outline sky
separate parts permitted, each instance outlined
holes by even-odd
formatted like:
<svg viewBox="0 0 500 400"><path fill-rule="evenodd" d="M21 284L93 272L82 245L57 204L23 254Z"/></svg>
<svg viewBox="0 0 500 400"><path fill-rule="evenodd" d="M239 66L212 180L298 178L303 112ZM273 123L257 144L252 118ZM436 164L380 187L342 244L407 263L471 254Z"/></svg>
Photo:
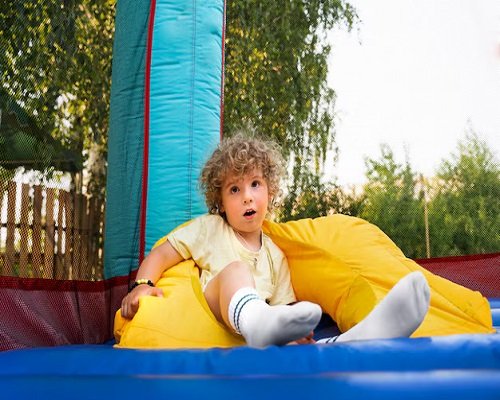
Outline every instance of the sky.
<svg viewBox="0 0 500 400"><path fill-rule="evenodd" d="M336 92L336 144L340 150L337 165L327 165L327 177L336 177L340 185L357 185L365 182L365 157L379 159L381 143L389 144L398 162L403 163L408 158L414 171L431 177L443 159L450 159L468 129L474 130L499 157L500 153L500 0L348 0L356 8L360 19L353 30L335 29L328 34L332 49L329 64L329 84Z"/></svg>

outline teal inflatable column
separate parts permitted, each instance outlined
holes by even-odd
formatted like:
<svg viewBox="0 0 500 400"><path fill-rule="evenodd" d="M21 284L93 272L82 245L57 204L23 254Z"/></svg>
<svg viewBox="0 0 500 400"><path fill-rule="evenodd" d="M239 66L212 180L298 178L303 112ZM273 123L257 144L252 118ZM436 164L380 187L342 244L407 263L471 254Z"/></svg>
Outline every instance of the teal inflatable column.
<svg viewBox="0 0 500 400"><path fill-rule="evenodd" d="M141 0L120 0L117 4L116 26L113 63L108 161L107 200L104 255L106 278L128 274L135 269L157 240L182 223L207 211L199 189L198 178L202 166L220 139L223 77L224 0L159 0L150 2Z"/></svg>

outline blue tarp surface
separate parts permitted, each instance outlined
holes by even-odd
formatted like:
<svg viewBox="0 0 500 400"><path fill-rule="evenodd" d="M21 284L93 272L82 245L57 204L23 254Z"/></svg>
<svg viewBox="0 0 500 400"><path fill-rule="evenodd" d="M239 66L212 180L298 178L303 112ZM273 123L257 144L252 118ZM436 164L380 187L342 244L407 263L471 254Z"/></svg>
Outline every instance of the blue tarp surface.
<svg viewBox="0 0 500 400"><path fill-rule="evenodd" d="M389 398L444 398L463 399L467 398L500 399L500 334L486 335L461 335L429 338L377 340L320 345L273 347L261 350L244 347L229 349L191 350L145 350L117 349L107 345L79 345L17 350L0 353L0 389L3 398L23 398L37 394L37 398L137 398L155 397L162 398L194 398L269 399L284 398L288 399Z"/></svg>

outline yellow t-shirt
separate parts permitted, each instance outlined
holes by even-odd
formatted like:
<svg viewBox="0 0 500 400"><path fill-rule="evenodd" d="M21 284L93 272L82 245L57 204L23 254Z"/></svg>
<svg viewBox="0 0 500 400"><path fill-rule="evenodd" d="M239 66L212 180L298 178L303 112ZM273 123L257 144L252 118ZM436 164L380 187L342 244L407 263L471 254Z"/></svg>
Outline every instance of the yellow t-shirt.
<svg viewBox="0 0 500 400"><path fill-rule="evenodd" d="M262 233L262 245L260 250L255 252L248 249L238 240L232 227L219 215L204 215L194 219L189 223L169 234L167 239L181 256L186 259L192 258L201 269L200 279L202 287L206 287L207 283L226 266L235 261L244 261L250 266L259 296L271 305L286 304L296 301L294 292L291 283L287 260L284 254L272 241L268 236Z"/></svg>

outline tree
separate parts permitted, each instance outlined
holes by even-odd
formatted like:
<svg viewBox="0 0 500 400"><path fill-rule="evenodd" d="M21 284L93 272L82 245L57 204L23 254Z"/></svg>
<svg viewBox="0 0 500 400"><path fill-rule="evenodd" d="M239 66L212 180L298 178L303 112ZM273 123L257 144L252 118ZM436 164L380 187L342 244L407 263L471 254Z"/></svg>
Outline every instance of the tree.
<svg viewBox="0 0 500 400"><path fill-rule="evenodd" d="M425 257L425 236L423 204L417 189L417 177L407 160L404 165L396 163L392 150L386 145L381 145L381 159L367 159L366 162L368 183L364 187L364 202L359 216L378 226L402 249L406 256L413 258Z"/></svg>
<svg viewBox="0 0 500 400"><path fill-rule="evenodd" d="M277 220L282 221L295 220L305 218L311 218L339 213L347 215L355 216L359 215L364 204L364 196L348 192L332 182L322 182L319 176L306 170L299 177L299 182L295 182L289 187L289 191L282 203L277 213Z"/></svg>
<svg viewBox="0 0 500 400"><path fill-rule="evenodd" d="M224 134L230 135L244 125L252 125L261 133L276 140L282 147L285 155L292 165L293 175L290 180L290 192L297 197L306 198L311 187L318 180L328 152L334 145L333 107L335 98L333 90L327 86L327 61L331 49L325 38L326 32L337 24L345 24L350 28L357 17L354 10L345 0L314 0L308 1L296 0L272 1L227 1L227 20L225 50Z"/></svg>
<svg viewBox="0 0 500 400"><path fill-rule="evenodd" d="M309 179L299 176L307 170L319 177L329 149L333 148L334 136L333 117L334 91L326 86L327 64L330 48L325 39L326 32L336 24L345 23L350 29L356 17L354 10L345 0L289 0L277 2L249 0L241 2L227 2L227 17L225 89L225 133L233 132L243 124L252 124L282 145L286 157L293 161L293 175L295 182L307 182ZM54 0L27 2L7 0L0 12L0 44L1 86L31 115L36 117L41 132L47 132L65 146L83 154L90 174L88 191L98 195L103 193L103 167L106 154L112 40L115 0L71 0L62 2Z"/></svg>
<svg viewBox="0 0 500 400"><path fill-rule="evenodd" d="M451 160L444 160L437 171L437 180L434 186L435 195L431 201L429 211L431 234L431 247L434 255L456 255L485 253L500 251L500 164L498 159L485 143L473 132L469 132L463 141L459 142L457 154L452 154Z"/></svg>
<svg viewBox="0 0 500 400"><path fill-rule="evenodd" d="M86 158L91 148L99 153L98 159L105 158L108 123L112 42L114 29L114 0L72 0L63 2L52 0L25 2L6 0L6 4L0 9L0 71L2 94L13 99L26 114L33 117L38 125L35 130L56 140L67 149L82 153ZM91 172L98 172L90 181L99 184L88 189L94 194L104 195L104 172L87 165Z"/></svg>

